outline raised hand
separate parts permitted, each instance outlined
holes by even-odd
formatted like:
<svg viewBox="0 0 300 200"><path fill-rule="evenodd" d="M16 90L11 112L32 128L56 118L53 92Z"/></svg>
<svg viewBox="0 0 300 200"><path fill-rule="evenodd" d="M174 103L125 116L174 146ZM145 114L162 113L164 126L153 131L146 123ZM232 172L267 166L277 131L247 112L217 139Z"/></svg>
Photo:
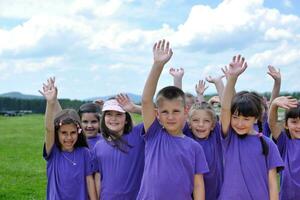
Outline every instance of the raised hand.
<svg viewBox="0 0 300 200"><path fill-rule="evenodd" d="M159 40L159 42L154 44L153 49L153 54L154 62L158 64L164 65L165 64L169 61L172 56L173 53L168 41L167 42L164 40Z"/></svg>
<svg viewBox="0 0 300 200"><path fill-rule="evenodd" d="M276 68L270 65L268 65L268 70L270 70L266 73L268 74L276 81L281 80L281 76L280 69L276 70Z"/></svg>
<svg viewBox="0 0 300 200"><path fill-rule="evenodd" d="M55 77L49 77L51 78L47 79L47 84L43 83L43 91L39 90L39 93L43 95L47 101L49 101L56 100L57 98L57 89L55 85Z"/></svg>
<svg viewBox="0 0 300 200"><path fill-rule="evenodd" d="M233 77L237 77L242 73L244 72L247 67L247 62L245 62L245 58L243 57L240 56L242 55L236 55L238 56L234 56L231 63L229 64L228 71L227 70L228 75ZM227 68L226 66L225 69Z"/></svg>
<svg viewBox="0 0 300 200"><path fill-rule="evenodd" d="M225 77L225 73L224 75L222 75L215 77L210 76L210 75L206 77L206 81L210 83L215 83L213 84L218 83L216 82L223 80L221 79Z"/></svg>
<svg viewBox="0 0 300 200"><path fill-rule="evenodd" d="M97 99L93 102L98 105L101 109L102 110L104 104L104 100L101 99Z"/></svg>
<svg viewBox="0 0 300 200"><path fill-rule="evenodd" d="M229 74L228 68L229 67L225 66L222 68L221 69L223 73L226 78L226 80L228 80Z"/></svg>
<svg viewBox="0 0 300 200"><path fill-rule="evenodd" d="M278 97L274 99L272 103L278 106L279 107L286 109L294 108L298 106L298 100L290 96L280 96L282 97Z"/></svg>
<svg viewBox="0 0 300 200"><path fill-rule="evenodd" d="M169 74L173 76L175 78L181 78L181 80L184 75L184 69L182 68L176 68L178 69L171 67L169 71Z"/></svg>
<svg viewBox="0 0 300 200"><path fill-rule="evenodd" d="M117 102L120 104L120 105L125 111L130 112L133 110L135 105L131 100L127 94L121 94L123 93L119 94L116 97Z"/></svg>
<svg viewBox="0 0 300 200"><path fill-rule="evenodd" d="M207 85L206 87L206 84L204 80L199 80L198 84L195 85L195 90L197 94L203 95L205 91L208 87Z"/></svg>

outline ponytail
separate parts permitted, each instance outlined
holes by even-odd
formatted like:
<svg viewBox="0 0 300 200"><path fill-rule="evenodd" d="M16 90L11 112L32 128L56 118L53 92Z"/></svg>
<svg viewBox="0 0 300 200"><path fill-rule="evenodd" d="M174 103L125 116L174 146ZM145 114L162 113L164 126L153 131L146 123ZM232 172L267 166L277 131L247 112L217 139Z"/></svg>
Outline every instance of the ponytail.
<svg viewBox="0 0 300 200"><path fill-rule="evenodd" d="M269 148L268 145L263 137L262 130L263 132L262 123L259 119L257 122L259 133L258 135L261 143L262 149L262 151L263 155L267 156L269 152Z"/></svg>

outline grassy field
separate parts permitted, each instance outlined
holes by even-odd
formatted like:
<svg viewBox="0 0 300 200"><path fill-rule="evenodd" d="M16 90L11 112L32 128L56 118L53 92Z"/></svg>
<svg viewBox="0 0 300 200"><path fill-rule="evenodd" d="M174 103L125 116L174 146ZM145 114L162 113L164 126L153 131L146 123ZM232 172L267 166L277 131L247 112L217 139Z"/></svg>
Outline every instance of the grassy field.
<svg viewBox="0 0 300 200"><path fill-rule="evenodd" d="M27 115L29 116L17 117L0 117L0 172L0 199L10 199L8 200L17 199L45 199L45 188L46 184L45 167L45 162L42 157L42 151L44 134L43 119L42 115Z"/></svg>
<svg viewBox="0 0 300 200"><path fill-rule="evenodd" d="M0 117L0 199L7 200L30 200L45 199L46 187L46 163L42 156L42 150L44 138L44 120L43 115L26 115L28 116L14 117ZM140 122L142 118L138 115L134 115L135 121Z"/></svg>

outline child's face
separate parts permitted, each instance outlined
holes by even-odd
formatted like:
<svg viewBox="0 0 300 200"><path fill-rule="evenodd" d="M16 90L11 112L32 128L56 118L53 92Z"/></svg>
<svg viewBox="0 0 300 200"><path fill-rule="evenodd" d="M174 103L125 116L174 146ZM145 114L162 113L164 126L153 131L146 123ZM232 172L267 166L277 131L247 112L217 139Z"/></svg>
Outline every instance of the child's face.
<svg viewBox="0 0 300 200"><path fill-rule="evenodd" d="M182 134L182 129L186 120L187 114L187 109L185 109L183 105L181 100L175 99L173 100L164 100L160 102L158 108L157 112L157 116L163 127L171 134L176 134L174 135Z"/></svg>
<svg viewBox="0 0 300 200"><path fill-rule="evenodd" d="M300 119L298 118L288 118L287 121L286 128L289 129L290 135L291 133L291 138L294 139L300 139Z"/></svg>
<svg viewBox="0 0 300 200"><path fill-rule="evenodd" d="M83 113L81 119L81 125L83 129L84 134L89 138L90 137L96 136L99 131L99 125L100 127L99 121L95 115L95 113Z"/></svg>
<svg viewBox="0 0 300 200"><path fill-rule="evenodd" d="M195 136L202 139L207 138L214 127L214 122L211 116L207 111L203 110L194 110L190 116L189 121L189 125L192 131Z"/></svg>
<svg viewBox="0 0 300 200"><path fill-rule="evenodd" d="M231 124L232 128L236 131L237 134L242 135L243 135L254 132L253 131L253 126L256 121L256 118L254 117L247 117L240 115L232 114L231 119Z"/></svg>
<svg viewBox="0 0 300 200"><path fill-rule="evenodd" d="M73 151L74 147L75 144L78 138L78 133L77 126L74 124L65 124L60 127L58 131L58 135L59 141L61 145L63 151Z"/></svg>
<svg viewBox="0 0 300 200"><path fill-rule="evenodd" d="M105 124L107 127L109 129L119 134L120 135L124 134L123 133L126 121L126 117L125 113L120 112L116 111L106 111L104 119L105 120Z"/></svg>

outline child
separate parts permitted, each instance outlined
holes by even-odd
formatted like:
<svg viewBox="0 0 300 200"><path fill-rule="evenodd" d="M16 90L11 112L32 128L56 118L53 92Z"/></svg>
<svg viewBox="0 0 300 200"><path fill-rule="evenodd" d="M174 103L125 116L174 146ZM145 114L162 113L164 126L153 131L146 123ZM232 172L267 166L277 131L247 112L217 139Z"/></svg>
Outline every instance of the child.
<svg viewBox="0 0 300 200"><path fill-rule="evenodd" d="M56 114L56 112L60 110L57 106L57 90L54 84L54 79L49 79L47 85L44 85L43 92L40 91L47 101L45 120L46 128L44 150L43 155L47 162L47 176L48 180L47 189L47 200L58 199L79 200L86 199L95 200L96 196L95 185L91 169L91 158L84 135L81 133L80 118L74 109L66 109L61 111Z"/></svg>
<svg viewBox="0 0 300 200"><path fill-rule="evenodd" d="M202 173L207 173L208 169L204 153L202 147L190 138L186 137L181 130L185 122L187 111L185 107L184 92L180 89L174 86L165 87L158 92L156 99L157 112L152 100L156 89L159 77L164 66L172 56L172 51L169 47L169 43L164 40L157 43L153 46L154 63L145 85L142 97L142 109L145 133L145 167L140 191L137 199L162 199L183 200L191 199L192 192L195 199L205 199L203 177Z"/></svg>
<svg viewBox="0 0 300 200"><path fill-rule="evenodd" d="M189 118L188 123L190 128L185 134L192 138L202 146L205 154L209 169L209 173L204 174L205 194L206 199L211 200L217 200L220 193L223 179L223 163L221 143L221 135L220 126L217 121L217 117L212 107L207 103L204 102L200 103L195 103L191 108L189 112Z"/></svg>
<svg viewBox="0 0 300 200"><path fill-rule="evenodd" d="M224 154L224 180L219 199L223 200L232 199L230 200L241 199L245 200L268 199L278 199L277 176L276 169L283 167L283 162L276 146L270 139L262 135L262 124L260 120L262 113L261 99L252 93L248 92L243 92L237 93L233 99L234 87L238 77L247 67L246 60L239 55L233 57L233 61L229 65L227 82L224 91L221 106L221 126L223 137L222 142L222 146ZM254 130L253 125L258 119L259 133Z"/></svg>
<svg viewBox="0 0 300 200"><path fill-rule="evenodd" d="M101 111L99 105L95 103L84 103L86 104L81 105L78 112L79 115L81 120L81 125L83 129L84 134L87 138L88 145L90 149L93 149L97 141L101 140L100 129L100 121Z"/></svg>
<svg viewBox="0 0 300 200"><path fill-rule="evenodd" d="M285 165L285 169L281 172L280 187L280 200L293 200L300 199L300 167L299 169L300 158L300 107L297 100L290 97L283 96L275 98L271 104L269 114L269 123L273 139L277 142L277 146L284 161ZM285 115L285 123L277 122L277 114L278 107L282 108L287 109Z"/></svg>
<svg viewBox="0 0 300 200"><path fill-rule="evenodd" d="M133 128L132 120L130 114L123 109L119 104L116 99L110 99L105 102L103 106L100 128L103 139L97 142L94 148L94 154L96 158L98 166L98 171L96 174L96 188L100 199L116 199L129 200L136 199L140 186L144 165L144 141L142 137L143 126L141 123Z"/></svg>

